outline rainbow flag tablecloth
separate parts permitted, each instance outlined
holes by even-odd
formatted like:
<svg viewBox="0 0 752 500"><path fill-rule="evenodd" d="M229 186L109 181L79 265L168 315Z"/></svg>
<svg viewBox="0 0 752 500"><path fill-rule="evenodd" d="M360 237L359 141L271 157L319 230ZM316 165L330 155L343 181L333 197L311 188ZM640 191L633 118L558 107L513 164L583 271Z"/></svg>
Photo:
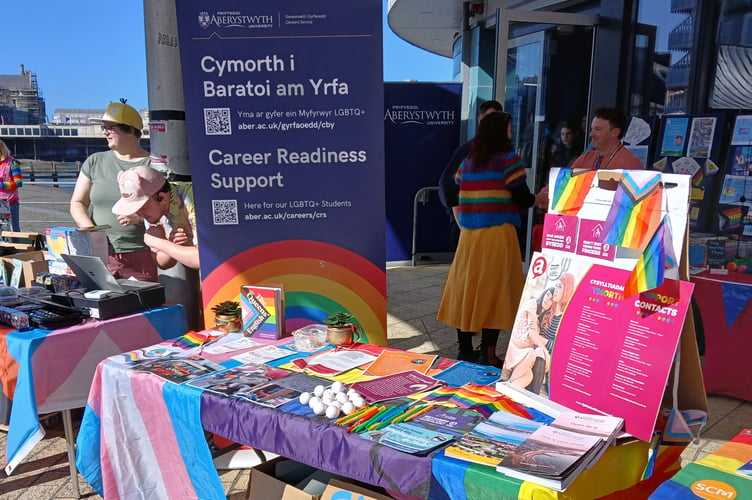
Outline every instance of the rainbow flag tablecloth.
<svg viewBox="0 0 752 500"><path fill-rule="evenodd" d="M686 465L669 480L660 485L649 498L653 500L706 499L745 499L752 498L752 429L744 429L738 435L715 451L701 460Z"/></svg>

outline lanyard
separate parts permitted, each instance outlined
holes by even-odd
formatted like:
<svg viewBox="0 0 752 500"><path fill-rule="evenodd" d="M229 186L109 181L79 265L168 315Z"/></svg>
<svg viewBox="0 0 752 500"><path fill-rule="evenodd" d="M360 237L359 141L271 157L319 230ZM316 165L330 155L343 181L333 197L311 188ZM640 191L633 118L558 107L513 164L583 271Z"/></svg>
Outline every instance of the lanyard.
<svg viewBox="0 0 752 500"><path fill-rule="evenodd" d="M607 167L614 157L623 146L624 145L620 143L619 147L616 148L611 154L605 163L601 166L603 155L598 156L594 164L594 169L604 168L605 169Z"/></svg>

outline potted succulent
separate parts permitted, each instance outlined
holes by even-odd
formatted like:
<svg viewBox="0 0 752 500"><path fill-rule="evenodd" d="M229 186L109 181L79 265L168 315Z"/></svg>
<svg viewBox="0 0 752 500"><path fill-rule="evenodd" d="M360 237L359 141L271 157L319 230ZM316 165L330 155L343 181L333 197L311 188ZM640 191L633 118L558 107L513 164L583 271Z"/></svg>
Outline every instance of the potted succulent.
<svg viewBox="0 0 752 500"><path fill-rule="evenodd" d="M359 328L355 323L356 320L352 314L348 312L338 311L327 315L323 322L327 326L328 334L328 342L335 345L350 344L355 341L359 340L360 336L358 332Z"/></svg>
<svg viewBox="0 0 752 500"><path fill-rule="evenodd" d="M237 332L241 330L242 325L241 320L241 312L240 303L236 301L224 301L212 307L212 310L215 314L215 328L222 332L227 333Z"/></svg>

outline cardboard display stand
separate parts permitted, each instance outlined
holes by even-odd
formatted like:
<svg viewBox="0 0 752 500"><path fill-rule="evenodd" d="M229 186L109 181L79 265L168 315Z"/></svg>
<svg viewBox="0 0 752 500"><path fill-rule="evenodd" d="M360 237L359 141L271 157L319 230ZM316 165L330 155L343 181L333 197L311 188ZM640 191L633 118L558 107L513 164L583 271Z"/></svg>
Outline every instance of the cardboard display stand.
<svg viewBox="0 0 752 500"><path fill-rule="evenodd" d="M505 379L523 386L528 383L524 370L512 371L524 354L513 350L531 350L546 363L547 397L580 411L599 410L625 418L627 432L647 441L661 428L660 412L670 410L707 410L692 314L688 314L693 286L689 281L688 264L687 210L690 188L687 176L647 171L606 171L590 172L555 169L551 174L552 194L543 237L543 253L534 255L511 337L535 339L537 335L523 331L538 329L544 348L534 347L535 342L511 342L506 359ZM545 326L542 304L546 293L565 293L566 297L559 306L553 328ZM539 386L530 381L530 387L537 392Z"/></svg>

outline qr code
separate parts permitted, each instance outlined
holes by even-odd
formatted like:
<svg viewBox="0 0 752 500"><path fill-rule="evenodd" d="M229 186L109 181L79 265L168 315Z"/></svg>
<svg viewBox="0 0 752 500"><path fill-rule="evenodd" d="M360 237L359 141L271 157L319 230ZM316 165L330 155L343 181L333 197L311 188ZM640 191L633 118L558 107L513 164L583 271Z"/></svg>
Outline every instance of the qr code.
<svg viewBox="0 0 752 500"><path fill-rule="evenodd" d="M205 132L206 135L231 135L232 133L231 117L229 108L204 108Z"/></svg>
<svg viewBox="0 0 752 500"><path fill-rule="evenodd" d="M235 225L239 224L238 215L237 200L212 200L213 221L214 225Z"/></svg>

